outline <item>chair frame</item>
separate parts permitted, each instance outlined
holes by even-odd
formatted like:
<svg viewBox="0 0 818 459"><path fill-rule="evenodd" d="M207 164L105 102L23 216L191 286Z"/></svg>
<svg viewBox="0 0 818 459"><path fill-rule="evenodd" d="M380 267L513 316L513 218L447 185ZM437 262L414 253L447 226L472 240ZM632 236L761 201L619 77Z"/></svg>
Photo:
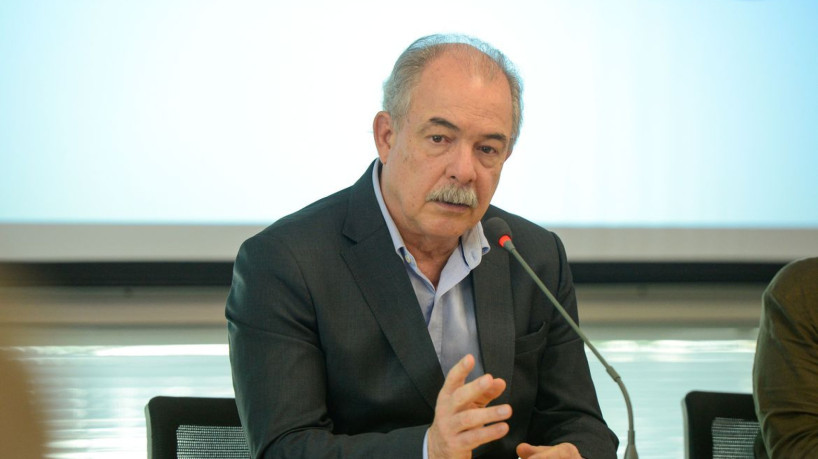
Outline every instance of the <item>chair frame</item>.
<svg viewBox="0 0 818 459"><path fill-rule="evenodd" d="M219 426L240 427L241 423L234 398L173 397L169 396L156 396L149 401L145 408L147 431L148 459L154 459L177 458L177 437L176 432L180 425Z"/></svg>
<svg viewBox="0 0 818 459"><path fill-rule="evenodd" d="M752 393L739 393L691 391L684 398L682 403L684 422L684 430L686 458L691 459L707 459L712 458L713 450L712 423L718 417L757 421Z"/></svg>

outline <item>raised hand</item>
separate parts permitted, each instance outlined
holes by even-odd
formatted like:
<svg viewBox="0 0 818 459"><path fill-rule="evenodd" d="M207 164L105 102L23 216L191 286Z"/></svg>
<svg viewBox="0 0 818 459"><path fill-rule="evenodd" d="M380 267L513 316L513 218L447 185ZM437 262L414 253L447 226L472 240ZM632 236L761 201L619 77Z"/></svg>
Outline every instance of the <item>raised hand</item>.
<svg viewBox="0 0 818 459"><path fill-rule="evenodd" d="M506 389L506 383L502 379L486 374L465 385L466 376L474 369L475 362L473 355L467 355L451 368L437 399L434 420L428 432L427 442L429 459L469 459L473 449L483 444L502 438L509 430L508 423L500 422L510 418L512 410L508 404L490 407L486 406Z"/></svg>

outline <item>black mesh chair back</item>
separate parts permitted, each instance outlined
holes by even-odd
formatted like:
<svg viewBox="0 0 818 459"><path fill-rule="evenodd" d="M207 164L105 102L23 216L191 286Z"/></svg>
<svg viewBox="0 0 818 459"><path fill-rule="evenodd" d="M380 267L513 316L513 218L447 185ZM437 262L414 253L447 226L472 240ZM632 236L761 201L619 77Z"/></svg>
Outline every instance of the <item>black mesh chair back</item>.
<svg viewBox="0 0 818 459"><path fill-rule="evenodd" d="M685 396L682 404L684 419L685 449L687 459L745 459L754 457L754 444L759 431L759 426L756 416L752 394L692 391Z"/></svg>
<svg viewBox="0 0 818 459"><path fill-rule="evenodd" d="M234 398L211 398L158 396L151 399L145 407L148 443L148 459L174 459L179 458L192 459L215 458L244 459L250 457L245 435L242 429Z"/></svg>

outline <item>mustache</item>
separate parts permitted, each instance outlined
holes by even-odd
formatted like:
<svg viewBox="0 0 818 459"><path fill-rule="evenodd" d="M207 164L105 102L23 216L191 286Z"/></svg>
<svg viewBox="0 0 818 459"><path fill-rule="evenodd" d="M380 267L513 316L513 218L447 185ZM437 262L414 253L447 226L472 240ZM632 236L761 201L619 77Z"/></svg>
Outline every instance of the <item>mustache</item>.
<svg viewBox="0 0 818 459"><path fill-rule="evenodd" d="M461 187L450 183L428 193L426 200L428 202L439 202L460 205L465 205L471 208L476 208L478 205L478 200L476 192L472 187Z"/></svg>

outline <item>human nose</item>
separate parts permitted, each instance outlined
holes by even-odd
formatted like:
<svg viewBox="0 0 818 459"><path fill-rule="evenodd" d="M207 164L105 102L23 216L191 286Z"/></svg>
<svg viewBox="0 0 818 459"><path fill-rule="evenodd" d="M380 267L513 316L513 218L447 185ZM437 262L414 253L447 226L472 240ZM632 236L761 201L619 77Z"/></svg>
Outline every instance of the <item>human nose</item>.
<svg viewBox="0 0 818 459"><path fill-rule="evenodd" d="M476 170L477 162L474 153L470 147L462 143L452 150L452 154L448 166L448 174L449 178L461 184L465 184L470 183L476 179Z"/></svg>

